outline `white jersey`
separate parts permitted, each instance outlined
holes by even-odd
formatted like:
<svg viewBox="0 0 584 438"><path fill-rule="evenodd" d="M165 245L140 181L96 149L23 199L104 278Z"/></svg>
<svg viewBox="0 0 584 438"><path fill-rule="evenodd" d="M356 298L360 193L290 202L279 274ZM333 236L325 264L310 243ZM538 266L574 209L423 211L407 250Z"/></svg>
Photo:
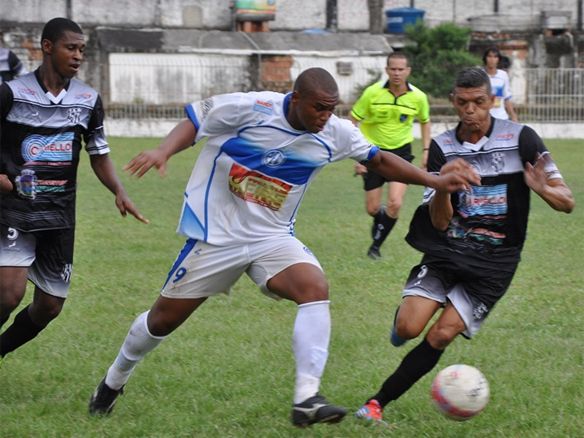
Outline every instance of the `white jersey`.
<svg viewBox="0 0 584 438"><path fill-rule="evenodd" d="M510 86L510 82L508 74L503 70L497 69L496 74L492 76L489 74L490 81L491 83L492 95L495 96L493 106L490 111L492 116L501 119L509 119L509 116L505 108L505 101L509 100L512 96Z"/></svg>
<svg viewBox="0 0 584 438"><path fill-rule="evenodd" d="M221 246L251 242L294 233L294 220L303 196L314 177L327 164L347 158L352 158L359 161L371 159L379 149L368 142L351 122L331 116L323 131L315 134L294 129L285 117L292 96L273 92L254 92L219 95L186 106L186 113L197 129L196 141L202 148L187 185L178 232L191 238Z"/></svg>

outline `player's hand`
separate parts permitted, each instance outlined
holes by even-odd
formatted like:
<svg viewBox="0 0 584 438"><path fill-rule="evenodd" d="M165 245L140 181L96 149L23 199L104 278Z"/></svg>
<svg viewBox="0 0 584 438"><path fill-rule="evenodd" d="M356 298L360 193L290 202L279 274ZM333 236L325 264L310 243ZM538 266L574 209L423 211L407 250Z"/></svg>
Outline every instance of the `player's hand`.
<svg viewBox="0 0 584 438"><path fill-rule="evenodd" d="M367 174L368 171L366 166L360 163L355 163L354 170L354 174L355 176L359 175L363 175Z"/></svg>
<svg viewBox="0 0 584 438"><path fill-rule="evenodd" d="M168 158L165 154L158 149L152 149L154 150L143 151L131 160L123 169L132 175L136 175L137 177L141 177L153 167L156 168L161 176L165 176L166 172L166 165Z"/></svg>
<svg viewBox="0 0 584 438"><path fill-rule="evenodd" d="M480 176L477 172L469 163L462 159L455 159L445 164L440 171L440 177L441 181L437 190L443 190L448 192L452 192L464 189L470 189L470 185L481 185L481 180Z"/></svg>
<svg viewBox="0 0 584 438"><path fill-rule="evenodd" d="M148 224L149 220L142 215L124 191L116 195L115 203L122 216L126 217L128 213L129 213L142 223Z"/></svg>
<svg viewBox="0 0 584 438"><path fill-rule="evenodd" d="M528 187L537 193L542 193L547 185L547 176L545 170L546 165L551 159L549 154L542 155L538 154L537 159L534 166L528 162L526 163L524 171L524 180Z"/></svg>
<svg viewBox="0 0 584 438"><path fill-rule="evenodd" d="M5 174L0 174L0 192L7 193L11 192L14 188L12 183Z"/></svg>

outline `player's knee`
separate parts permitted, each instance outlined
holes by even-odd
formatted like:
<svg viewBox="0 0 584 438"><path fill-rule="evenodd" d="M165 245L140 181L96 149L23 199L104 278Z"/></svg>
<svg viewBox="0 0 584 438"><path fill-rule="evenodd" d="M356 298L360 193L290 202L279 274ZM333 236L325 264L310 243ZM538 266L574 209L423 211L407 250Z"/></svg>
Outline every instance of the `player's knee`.
<svg viewBox="0 0 584 438"><path fill-rule="evenodd" d="M429 331L427 337L428 341L433 348L439 349L443 349L447 347L464 329L464 323L462 326L456 325L445 325L435 324Z"/></svg>
<svg viewBox="0 0 584 438"><path fill-rule="evenodd" d="M373 217L377 215L378 212L380 207L378 206L368 205L367 204L366 209L368 215Z"/></svg>
<svg viewBox="0 0 584 438"><path fill-rule="evenodd" d="M394 218L397 217L400 210L402 206L402 200L400 199L390 199L386 208L386 211L387 215Z"/></svg>
<svg viewBox="0 0 584 438"><path fill-rule="evenodd" d="M422 331L424 327L423 325L416 324L409 320L397 318L395 328L398 336L404 339L412 339L417 337Z"/></svg>
<svg viewBox="0 0 584 438"><path fill-rule="evenodd" d="M61 312L64 304L64 300L45 300L40 303L33 303L30 308L31 317L35 323L39 325L44 327L57 317Z"/></svg>
<svg viewBox="0 0 584 438"><path fill-rule="evenodd" d="M5 313L9 314L19 305L24 295L25 294L11 293L6 293L6 291L1 291L4 292L0 296L0 307L3 314Z"/></svg>

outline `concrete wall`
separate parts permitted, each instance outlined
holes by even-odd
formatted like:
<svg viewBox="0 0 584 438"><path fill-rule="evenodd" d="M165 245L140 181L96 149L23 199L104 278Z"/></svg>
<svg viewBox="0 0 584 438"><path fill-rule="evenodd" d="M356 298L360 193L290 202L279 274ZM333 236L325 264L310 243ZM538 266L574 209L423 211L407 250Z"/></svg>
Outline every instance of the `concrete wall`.
<svg viewBox="0 0 584 438"><path fill-rule="evenodd" d="M67 16L67 4L71 5L71 18L85 25L111 25L145 27L182 27L230 30L232 25L232 15L229 0L31 0L1 0L0 22L27 23L43 23L55 16ZM271 30L300 30L326 27L326 0L277 0L276 19L268 24ZM494 0L414 0L415 7L426 11L425 21L431 25L451 20L462 25L468 24L473 17L494 14ZM542 11L570 11L572 27L577 23L577 2L573 0L499 0L499 14L508 16L507 22L539 24ZM338 31L366 31L369 26L369 14L366 0L337 0L338 18ZM383 10L410 6L411 0L385 0Z"/></svg>

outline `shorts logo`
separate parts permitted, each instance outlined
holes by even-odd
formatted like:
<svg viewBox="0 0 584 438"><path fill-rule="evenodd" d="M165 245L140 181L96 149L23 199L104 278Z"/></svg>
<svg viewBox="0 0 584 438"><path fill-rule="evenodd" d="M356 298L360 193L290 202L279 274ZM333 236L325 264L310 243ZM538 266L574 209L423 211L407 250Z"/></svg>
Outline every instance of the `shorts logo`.
<svg viewBox="0 0 584 438"><path fill-rule="evenodd" d="M403 123L407 121L408 120L408 116L405 114L400 114L400 115L399 119L401 123Z"/></svg>
<svg viewBox="0 0 584 438"><path fill-rule="evenodd" d="M306 253L312 256L314 256L313 252L307 247L305 246L304 245L303 249Z"/></svg>
<svg viewBox="0 0 584 438"><path fill-rule="evenodd" d="M473 318L476 320L483 320L488 312L488 309L486 305L482 302L477 305L473 307Z"/></svg>
<svg viewBox="0 0 584 438"><path fill-rule="evenodd" d="M271 167L277 167L282 165L286 160L285 154L278 150L274 149L265 153L262 159L262 163L266 166Z"/></svg>
<svg viewBox="0 0 584 438"><path fill-rule="evenodd" d="M46 136L34 134L27 137L23 140L21 147L22 155L25 160L30 162L39 161L47 161L51 162L64 161L72 161L74 132L65 132L56 135Z"/></svg>
<svg viewBox="0 0 584 438"><path fill-rule="evenodd" d="M61 277L64 282L69 283L71 278L72 272L72 264L65 264L65 265L61 274Z"/></svg>

